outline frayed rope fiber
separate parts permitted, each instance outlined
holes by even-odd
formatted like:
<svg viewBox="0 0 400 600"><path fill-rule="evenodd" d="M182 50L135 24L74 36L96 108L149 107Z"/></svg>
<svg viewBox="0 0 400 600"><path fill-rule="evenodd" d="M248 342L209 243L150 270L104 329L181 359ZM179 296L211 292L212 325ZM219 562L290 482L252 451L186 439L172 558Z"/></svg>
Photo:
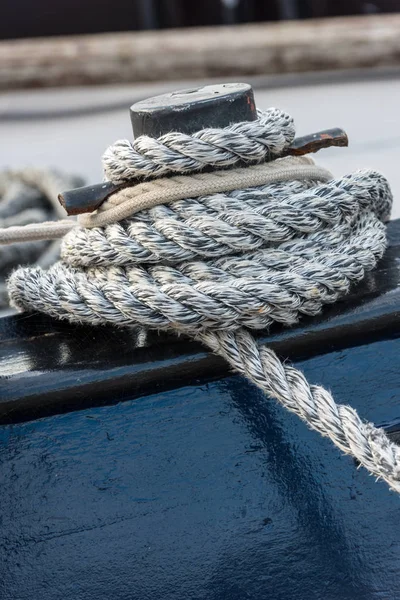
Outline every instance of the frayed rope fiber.
<svg viewBox="0 0 400 600"><path fill-rule="evenodd" d="M96 324L111 323L120 326L137 326L188 334L224 358L238 372L300 417L313 429L328 437L344 452L353 456L376 477L384 479L392 489L400 492L400 448L389 440L383 430L363 421L351 407L335 403L330 393L321 387L309 384L302 373L279 360L274 352L256 341L250 331L268 328L274 321L290 327L303 315L317 315L324 306L340 299L376 265L386 249L385 221L389 218L392 201L391 191L385 177L374 171L360 171L338 179L330 179L317 171L302 177L299 173L292 179L274 179L265 184L199 196L194 194L168 203L162 203L162 192L157 205L102 227L74 227L62 241L62 260L48 269L24 268L16 270L9 279L9 293L12 305L20 310L37 310L71 322ZM292 142L295 134L293 120L275 108L259 114L258 121L237 124L221 129L207 129L190 136L174 132L155 140L142 136L133 142L121 141L108 148L103 158L105 177L116 183L194 173L206 169L226 169L273 161L283 169L292 168L298 159L277 159ZM95 219L115 207L111 198L107 207L94 215Z"/></svg>

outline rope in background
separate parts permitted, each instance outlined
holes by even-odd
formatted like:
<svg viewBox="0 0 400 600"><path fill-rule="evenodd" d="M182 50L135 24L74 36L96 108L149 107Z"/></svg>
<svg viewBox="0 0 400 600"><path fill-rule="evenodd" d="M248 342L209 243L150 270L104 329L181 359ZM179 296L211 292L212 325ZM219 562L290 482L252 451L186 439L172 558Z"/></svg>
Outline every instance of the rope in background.
<svg viewBox="0 0 400 600"><path fill-rule="evenodd" d="M94 324L111 323L120 326L141 326L186 334L201 341L214 352L224 357L233 368L301 418L312 428L331 439L342 451L353 456L373 474L400 493L400 448L389 440L383 430L361 420L353 408L335 403L330 393L321 387L310 385L299 371L281 362L269 348L259 345L250 332L278 322L290 327L304 315L317 315L325 304L336 302L378 262L386 248L385 221L389 218L392 198L387 180L376 171L361 171L326 182L311 177L278 182L199 197L190 197L144 210L122 221L101 227L75 228L63 238L61 260L47 270L38 268L17 269L8 281L11 303L20 310L37 310L73 322ZM283 112L272 109L259 115L259 121L238 124L219 130L204 130L190 136L174 132L155 140L143 136L133 142L119 141L105 152L104 162L106 176L114 182L196 171L211 167L223 168L274 160L294 139L294 121Z"/></svg>
<svg viewBox="0 0 400 600"><path fill-rule="evenodd" d="M57 198L61 186L75 186L81 184L81 179L64 175L56 171L33 169L23 170L5 170L0 173L0 227L7 231L12 227L18 227L41 223L45 220L53 220L64 214ZM0 256L0 310L8 308L8 298L6 280L8 276L14 268L22 264L39 264L44 267L51 265L57 258L59 254L59 242L50 244L42 239L30 241L26 243L18 243L1 249Z"/></svg>

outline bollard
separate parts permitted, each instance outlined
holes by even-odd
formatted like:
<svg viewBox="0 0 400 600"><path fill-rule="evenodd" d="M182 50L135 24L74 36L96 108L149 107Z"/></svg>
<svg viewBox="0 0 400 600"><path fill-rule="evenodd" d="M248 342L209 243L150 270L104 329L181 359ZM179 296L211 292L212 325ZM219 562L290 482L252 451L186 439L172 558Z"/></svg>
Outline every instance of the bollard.
<svg viewBox="0 0 400 600"><path fill-rule="evenodd" d="M183 133L190 134L205 128L222 128L234 123L257 120L257 114L252 87L248 84L242 83L228 83L224 84L212 85L168 93L150 98L133 104L130 109L131 122L134 136L146 135L156 138L172 131L178 131Z"/></svg>

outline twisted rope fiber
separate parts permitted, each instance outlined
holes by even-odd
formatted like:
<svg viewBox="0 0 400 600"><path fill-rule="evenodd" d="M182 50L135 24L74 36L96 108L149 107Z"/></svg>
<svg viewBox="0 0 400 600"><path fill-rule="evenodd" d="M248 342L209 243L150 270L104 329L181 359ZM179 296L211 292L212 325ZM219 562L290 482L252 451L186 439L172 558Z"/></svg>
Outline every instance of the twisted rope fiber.
<svg viewBox="0 0 400 600"><path fill-rule="evenodd" d="M257 343L250 331L268 328L274 321L290 326L302 316L319 314L324 304L336 302L346 294L352 284L361 280L383 255L386 245L385 221L389 218L392 198L388 182L376 171L361 171L325 182L313 177L278 182L199 197L188 197L167 205L159 205L103 227L75 228L65 236L62 246L62 260L46 271L39 268L17 269L8 281L11 303L21 310L38 310L72 322L96 324L111 323L121 326L141 326L187 334L203 342L214 352L224 357L233 368L301 418L312 428L331 439L342 451L353 456L376 477L383 479L400 493L400 448L389 440L383 430L363 421L352 407L336 404L328 390L310 384L299 371L281 362L272 350ZM294 127L290 116L275 109L262 114L257 122L236 125L220 130L205 130L192 136L175 133L156 140L138 138L134 143L118 142L107 151L104 158L106 176L114 182L200 170L206 166L223 167L275 159L290 144L294 136Z"/></svg>

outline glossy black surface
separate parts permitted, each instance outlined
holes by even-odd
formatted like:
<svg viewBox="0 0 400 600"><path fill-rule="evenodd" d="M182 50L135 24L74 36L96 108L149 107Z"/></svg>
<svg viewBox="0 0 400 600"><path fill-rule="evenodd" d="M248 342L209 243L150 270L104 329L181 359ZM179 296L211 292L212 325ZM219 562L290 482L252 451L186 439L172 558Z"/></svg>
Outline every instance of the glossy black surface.
<svg viewBox="0 0 400 600"><path fill-rule="evenodd" d="M112 406L90 409L0 428L0 517L0 597L4 600L113 600L313 600L397 600L400 596L400 499L381 482L377 482L322 438L238 376L207 383L203 381L166 393L160 393ZM336 398L357 408L364 417L379 422L399 418L400 379L398 370L399 340L386 340L323 354L297 363L310 381L330 387Z"/></svg>
<svg viewBox="0 0 400 600"><path fill-rule="evenodd" d="M7 423L104 404L111 404L149 394L178 388L189 384L202 383L227 375L228 369L224 361L210 354L197 343L154 333L149 334L145 347L138 347L136 333L109 327L79 327L60 322L40 314L23 314L0 319L0 422ZM299 326L289 329L275 328L260 337L286 359L302 359L379 340L396 338L400 331L400 220L389 223L390 248L376 270L342 302L325 309L320 318L304 319Z"/></svg>
<svg viewBox="0 0 400 600"><path fill-rule="evenodd" d="M147 135L151 137L157 137L172 131L177 131L190 134L205 128L224 127L233 123L256 120L257 115L253 91L250 85L243 83L224 83L204 86L197 88L176 91L146 99L133 104L130 109L131 120L134 136Z"/></svg>

